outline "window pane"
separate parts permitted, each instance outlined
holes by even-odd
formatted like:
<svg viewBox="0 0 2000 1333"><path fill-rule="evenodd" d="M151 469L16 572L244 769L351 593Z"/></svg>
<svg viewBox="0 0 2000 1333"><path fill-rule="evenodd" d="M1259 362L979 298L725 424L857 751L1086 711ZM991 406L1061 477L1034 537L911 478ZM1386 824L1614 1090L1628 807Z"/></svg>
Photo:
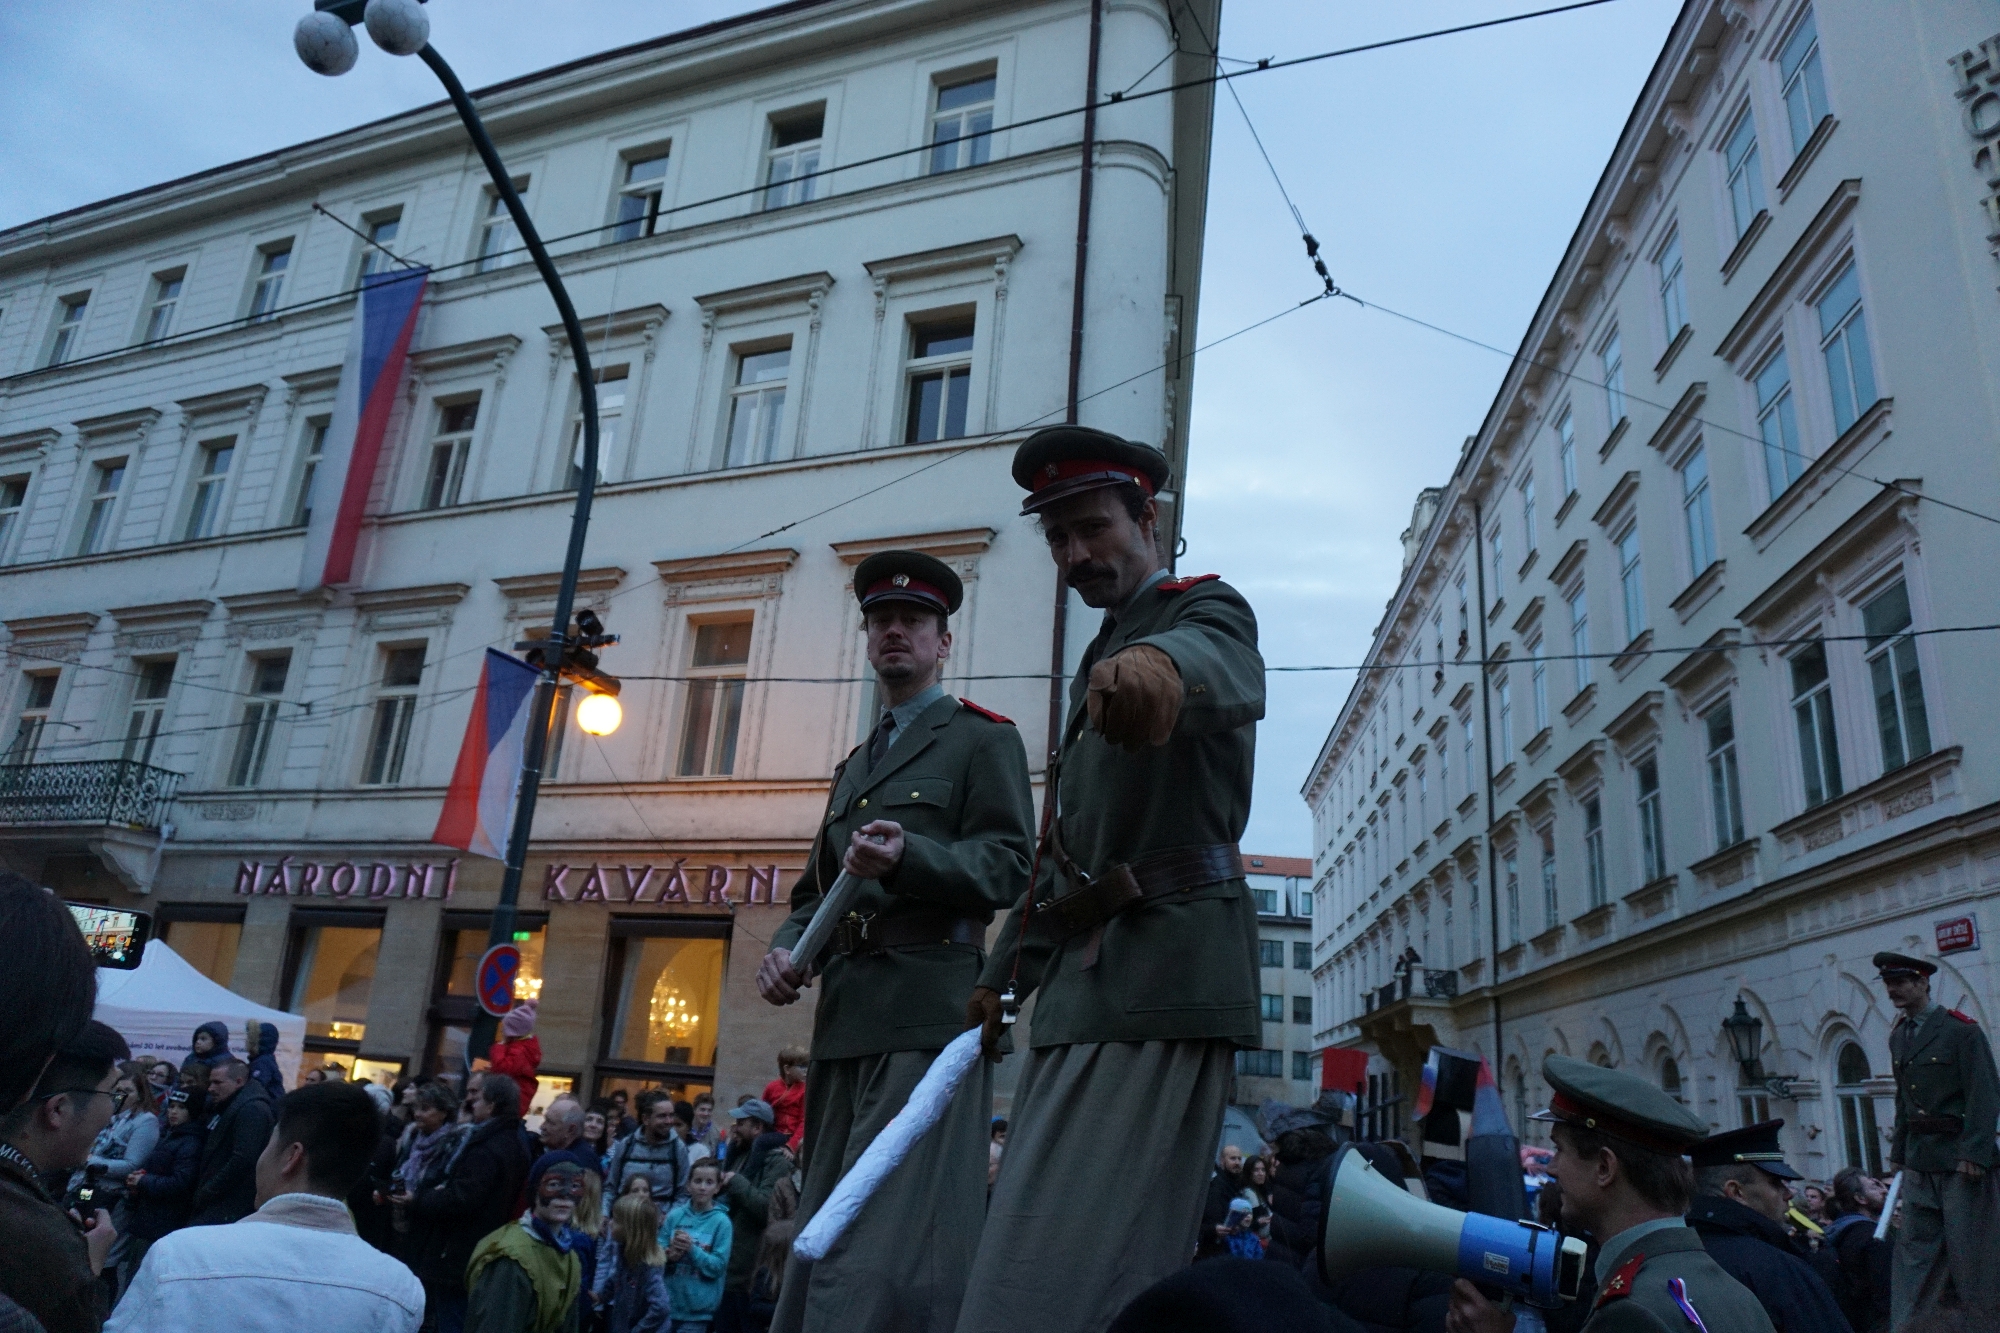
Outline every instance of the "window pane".
<svg viewBox="0 0 2000 1333"><path fill-rule="evenodd" d="M973 320L967 320L915 328L913 336L913 357L920 358L972 351L974 330Z"/></svg>
<svg viewBox="0 0 2000 1333"><path fill-rule="evenodd" d="M745 354L740 359L737 384L746 385L786 379L788 372L790 348L786 347L765 352Z"/></svg>
<svg viewBox="0 0 2000 1333"><path fill-rule="evenodd" d="M165 924L162 937L178 955L210 980L224 987L230 987L242 929L241 922L217 922L177 921Z"/></svg>
<svg viewBox="0 0 2000 1333"><path fill-rule="evenodd" d="M697 628L692 666L696 668L744 664L748 661L751 621L703 624Z"/></svg>
<svg viewBox="0 0 2000 1333"><path fill-rule="evenodd" d="M1283 967L1283 942L1278 940L1259 939L1259 967Z"/></svg>
<svg viewBox="0 0 2000 1333"><path fill-rule="evenodd" d="M940 111L950 110L976 103L991 101L995 93L996 80L994 75L987 75L977 79L949 86L941 86L938 90L937 106Z"/></svg>
<svg viewBox="0 0 2000 1333"><path fill-rule="evenodd" d="M424 662L425 647L418 647L394 649L386 654L383 681L384 686L414 686L419 683Z"/></svg>
<svg viewBox="0 0 2000 1333"><path fill-rule="evenodd" d="M701 776L705 771L718 681L703 679L689 682L681 749L676 770L680 776Z"/></svg>
<svg viewBox="0 0 2000 1333"><path fill-rule="evenodd" d="M452 996L476 997L476 966L488 946L485 930L458 930L451 934L451 960L445 983L444 994ZM526 939L516 938L513 942L521 952L521 963L515 984L516 1000L539 999L543 973L542 965L545 931L539 928L524 928L516 933L528 935Z"/></svg>
<svg viewBox="0 0 2000 1333"><path fill-rule="evenodd" d="M289 1009L306 1017L306 1036L359 1041L364 1035L377 960L381 931L375 927L359 928L319 926L305 929L298 974Z"/></svg>
<svg viewBox="0 0 2000 1333"><path fill-rule="evenodd" d="M657 156L628 162L626 180L627 185L662 179L665 175L669 160L668 155L663 153Z"/></svg>
<svg viewBox="0 0 2000 1333"><path fill-rule="evenodd" d="M725 944L724 940L648 937L623 940L621 967L613 981L612 1005L615 1013L607 1051L608 1058L658 1064L709 1066L714 1063Z"/></svg>

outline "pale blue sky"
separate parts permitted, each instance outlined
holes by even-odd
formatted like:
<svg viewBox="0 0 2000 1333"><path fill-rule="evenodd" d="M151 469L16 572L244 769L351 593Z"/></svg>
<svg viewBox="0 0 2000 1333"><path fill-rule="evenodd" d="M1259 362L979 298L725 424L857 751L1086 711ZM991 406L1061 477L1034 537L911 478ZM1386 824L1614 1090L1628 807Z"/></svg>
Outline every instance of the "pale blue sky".
<svg viewBox="0 0 2000 1333"><path fill-rule="evenodd" d="M1673 0L1620 0L1594 9L1236 80L1237 90L1340 285L1358 294L1503 347L1516 346L1679 7ZM1216 571L1244 590L1259 613L1266 659L1275 665L1356 663L1400 574L1399 538L1418 488L1441 483L1489 405L1506 360L1343 302L1320 303L1202 356L1195 370L1185 573ZM364 46L357 69L338 81L310 74L292 54L290 32L306 0L205 0L198 8L126 3L0 7L0 228L435 101L441 93L427 69ZM1207 343L1317 290L1292 221L1228 96L1218 98L1199 341ZM433 0L433 39L470 87L756 7L738 0L604 0L556 5L530 0ZM1225 56L1282 58L1540 7L1531 0L1414 0L1392 6L1328 0L1225 0L1220 47ZM1347 673L1273 675L1247 851L1310 856L1310 822L1297 792L1354 678Z"/></svg>

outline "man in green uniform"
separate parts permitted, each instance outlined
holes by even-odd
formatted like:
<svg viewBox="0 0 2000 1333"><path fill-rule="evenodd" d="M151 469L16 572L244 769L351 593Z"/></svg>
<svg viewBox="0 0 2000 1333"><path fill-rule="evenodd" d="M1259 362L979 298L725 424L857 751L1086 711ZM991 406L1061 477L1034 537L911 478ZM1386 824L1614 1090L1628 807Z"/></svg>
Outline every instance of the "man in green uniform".
<svg viewBox="0 0 2000 1333"><path fill-rule="evenodd" d="M1552 1091L1550 1107L1532 1117L1550 1122L1555 1155L1547 1168L1562 1188L1562 1223L1571 1233L1587 1233L1600 1247L1594 1270L1598 1295L1584 1333L1772 1333L1772 1323L1754 1294L1722 1270L1684 1219L1693 1190L1693 1172L1685 1154L1707 1136L1708 1126L1696 1115L1642 1077L1554 1054L1544 1061L1543 1074ZM1484 1298L1471 1282L1455 1281L1446 1322L1448 1333L1505 1333L1514 1318Z"/></svg>
<svg viewBox="0 0 2000 1333"><path fill-rule="evenodd" d="M1004 718L949 696L938 681L952 644L947 617L961 605L962 583L946 564L921 553L890 550L865 559L854 576L882 707L869 738L841 764L808 866L792 888L792 910L758 971L759 992L772 1004L792 1004L809 978L793 965L790 952L842 869L864 882L831 947L813 966L824 975L807 1082L801 1229L878 1132L898 1113L937 1054L962 1030L962 1008L979 975L992 916L1018 899L1028 879L1033 837L1033 808L1025 750L1016 728ZM773 1327L778 1333L862 1328L890 1333L948 1333L956 1319L984 1209L992 1079L983 1065L962 1083L944 1120L925 1135L823 1260L789 1264Z"/></svg>
<svg viewBox="0 0 2000 1333"><path fill-rule="evenodd" d="M1159 450L1069 425L1037 432L1018 449L1013 466L1064 582L1106 615L1073 680L1057 773L1044 798L1056 802L1031 892L1008 918L968 1012L996 1059L1004 1022L1020 999L1038 988L1030 1054L1009 1118L1008 1137L960 1322L959 1333L1097 1333L1137 1294L1191 1259L1236 1049L1258 1045L1257 915L1236 844L1249 815L1255 723L1264 713L1264 678L1253 613L1239 593L1213 577L1170 579L1158 544L1155 495L1169 477Z"/></svg>
<svg viewBox="0 0 2000 1333"><path fill-rule="evenodd" d="M1991 1316L2000 1306L2000 1176L1994 1175L1996 1118L2000 1118L2000 1082L1986 1036L1970 1017L1934 1003L1930 991L1935 962L1885 951L1872 959L1894 1005L1901 1011L1888 1037L1896 1090L1896 1112L1891 1143L1891 1169L1904 1173L1891 1283L1892 1327L1897 1327L1950 1302Z"/></svg>

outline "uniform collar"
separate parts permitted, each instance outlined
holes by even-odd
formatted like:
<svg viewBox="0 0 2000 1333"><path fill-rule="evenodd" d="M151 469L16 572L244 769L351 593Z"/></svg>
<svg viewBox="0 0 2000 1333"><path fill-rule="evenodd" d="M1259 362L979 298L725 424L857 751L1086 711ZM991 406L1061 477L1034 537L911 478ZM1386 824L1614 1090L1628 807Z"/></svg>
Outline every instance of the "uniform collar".
<svg viewBox="0 0 2000 1333"><path fill-rule="evenodd" d="M1149 574L1119 606L1111 610L1108 614L1113 621L1121 619L1131 610L1142 596L1169 577L1170 571L1162 567Z"/></svg>
<svg viewBox="0 0 2000 1333"><path fill-rule="evenodd" d="M1630 1227L1605 1241L1602 1245L1593 1270L1596 1282L1601 1287L1608 1277L1627 1261L1632 1251L1648 1236L1670 1229L1685 1229L1685 1221L1678 1216L1656 1219Z"/></svg>
<svg viewBox="0 0 2000 1333"><path fill-rule="evenodd" d="M947 693L942 682L935 682L928 687L900 703L884 710L894 719L892 732L898 735L909 727L923 711Z"/></svg>

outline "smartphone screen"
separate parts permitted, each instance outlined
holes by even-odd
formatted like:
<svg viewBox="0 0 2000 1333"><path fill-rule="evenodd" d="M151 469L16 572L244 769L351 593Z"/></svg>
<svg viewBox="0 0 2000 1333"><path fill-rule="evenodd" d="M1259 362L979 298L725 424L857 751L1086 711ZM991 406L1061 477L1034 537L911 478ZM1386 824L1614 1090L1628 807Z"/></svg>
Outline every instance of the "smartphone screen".
<svg viewBox="0 0 2000 1333"><path fill-rule="evenodd" d="M147 913L72 902L67 904L92 951L95 966L126 970L139 968L146 944L151 935L153 918Z"/></svg>

